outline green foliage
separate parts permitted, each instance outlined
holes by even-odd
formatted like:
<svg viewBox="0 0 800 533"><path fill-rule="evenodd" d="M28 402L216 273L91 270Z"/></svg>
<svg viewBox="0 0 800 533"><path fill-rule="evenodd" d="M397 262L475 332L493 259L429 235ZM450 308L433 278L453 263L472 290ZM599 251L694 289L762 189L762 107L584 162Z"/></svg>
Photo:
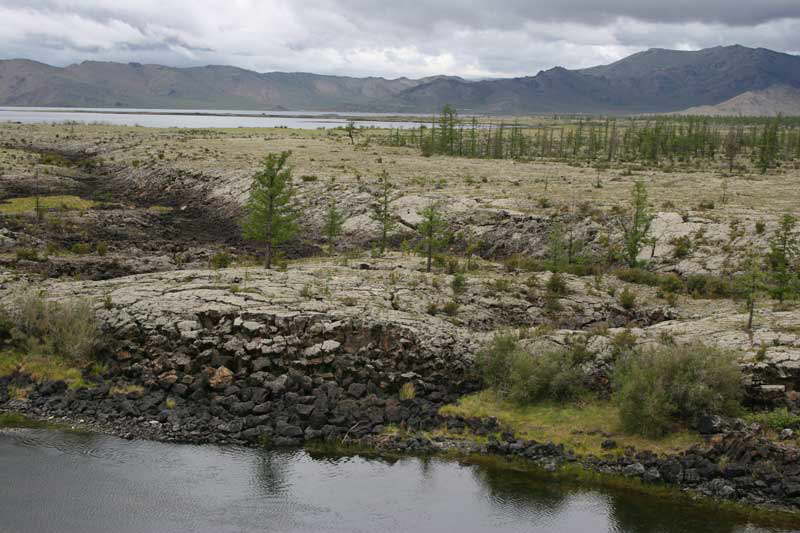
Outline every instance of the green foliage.
<svg viewBox="0 0 800 533"><path fill-rule="evenodd" d="M797 269L797 262L800 255L800 242L796 230L797 220L792 214L785 214L781 219L779 226L770 241L770 249L767 259L773 296L781 302L797 293L799 283Z"/></svg>
<svg viewBox="0 0 800 533"><path fill-rule="evenodd" d="M345 218L344 214L337 208L336 203L333 199L331 199L325 214L323 225L323 229L329 248L329 253L332 254L335 247L336 238L341 235Z"/></svg>
<svg viewBox="0 0 800 533"><path fill-rule="evenodd" d="M785 406L774 410L749 414L745 418L750 422L755 422L764 427L777 431L787 428L794 429L800 429L800 415L790 412Z"/></svg>
<svg viewBox="0 0 800 533"><path fill-rule="evenodd" d="M26 248L24 247L15 249L16 260L39 261L40 259L39 255L37 250L33 248Z"/></svg>
<svg viewBox="0 0 800 533"><path fill-rule="evenodd" d="M432 202L417 213L422 217L422 221L417 225L417 231L420 236L422 250L426 258L426 271L430 272L434 253L441 247L444 241L444 232L446 228L446 224L442 216L440 203Z"/></svg>
<svg viewBox="0 0 800 533"><path fill-rule="evenodd" d="M583 372L580 367L583 359L577 350L554 350L535 355L528 353L519 346L517 336L512 334L497 334L489 345L477 355L476 361L485 383L501 395L516 403L526 404L549 400L559 402L574 400L586 392Z"/></svg>
<svg viewBox="0 0 800 533"><path fill-rule="evenodd" d="M246 238L263 242L265 246L265 268L271 268L274 254L274 248L290 240L296 232L296 214L291 204L293 196L292 177L291 169L286 165L291 152L285 151L278 154L270 153L263 159L261 170L254 175L246 208L247 215L243 223L243 231Z"/></svg>
<svg viewBox="0 0 800 533"><path fill-rule="evenodd" d="M636 267L638 263L638 255L647 242L653 217L650 213L646 185L642 180L635 182L632 191L629 215L617 218L623 234L623 245L624 257L629 267Z"/></svg>
<svg viewBox="0 0 800 533"><path fill-rule="evenodd" d="M372 192L372 197L373 203L371 207L370 218L378 224L380 233L379 240L379 254L384 255L387 246L388 235L396 225L395 214L393 203L397 198L397 194L395 190L395 186L390 180L388 174L384 171L378 179Z"/></svg>
<svg viewBox="0 0 800 533"><path fill-rule="evenodd" d="M399 392L399 398L402 400L410 400L416 398L416 390L414 384L410 382L408 382L402 385Z"/></svg>
<svg viewBox="0 0 800 533"><path fill-rule="evenodd" d="M549 294L562 296L568 294L568 288L566 282L560 272L553 272L550 276L546 284L546 289Z"/></svg>
<svg viewBox="0 0 800 533"><path fill-rule="evenodd" d="M220 269L227 268L231 265L233 261L233 257L225 251L221 251L216 253L211 257L210 261L212 268L216 270Z"/></svg>
<svg viewBox="0 0 800 533"><path fill-rule="evenodd" d="M456 272L453 276L451 283L451 288L454 295L458 295L462 293L465 289L466 285L466 278L464 273L460 272Z"/></svg>
<svg viewBox="0 0 800 533"><path fill-rule="evenodd" d="M764 124L763 129L758 147L757 158L757 165L762 174L766 173L767 169L775 166L775 163L779 148L779 141L778 134L780 126L781 117L779 115L775 120Z"/></svg>
<svg viewBox="0 0 800 533"><path fill-rule="evenodd" d="M696 297L719 298L728 298L735 294L734 284L730 280L722 277L709 274L693 274L686 277L686 288L688 293Z"/></svg>
<svg viewBox="0 0 800 533"><path fill-rule="evenodd" d="M667 434L676 421L691 421L703 414L714 413L732 415L737 413L742 392L742 375L736 359L736 354L700 344L667 346L640 352L630 352L618 361L614 377L615 399L619 406L621 423L625 431L651 437L659 437Z"/></svg>
<svg viewBox="0 0 800 533"><path fill-rule="evenodd" d="M629 310L633 310L636 306L636 293L628 289L628 287L625 287L619 296L619 300L620 304L624 309Z"/></svg>
<svg viewBox="0 0 800 533"><path fill-rule="evenodd" d="M58 357L71 362L85 362L94 352L99 342L99 328L92 303L83 299L72 299L59 302L46 300L43 293L30 291L17 296L6 309L0 312L2 328L6 330L6 336L9 343L24 353Z"/></svg>
<svg viewBox="0 0 800 533"><path fill-rule="evenodd" d="M452 300L442 305L442 312L449 316L455 316L457 313L460 305L456 300Z"/></svg>
<svg viewBox="0 0 800 533"><path fill-rule="evenodd" d="M687 257L691 253L692 247L692 242L690 236L682 236L676 238L672 240L671 244L674 246L673 251L673 257L677 259L681 259Z"/></svg>
<svg viewBox="0 0 800 533"><path fill-rule="evenodd" d="M756 304L759 296L767 287L766 282L766 276L763 270L763 262L760 256L753 252L746 256L742 265L743 272L736 278L734 286L736 295L741 298L744 299L748 315L747 330L752 331L753 322Z"/></svg>
<svg viewBox="0 0 800 533"><path fill-rule="evenodd" d="M70 251L75 254L80 255L85 255L90 253L91 249L90 245L88 243L81 242L73 244L70 248Z"/></svg>

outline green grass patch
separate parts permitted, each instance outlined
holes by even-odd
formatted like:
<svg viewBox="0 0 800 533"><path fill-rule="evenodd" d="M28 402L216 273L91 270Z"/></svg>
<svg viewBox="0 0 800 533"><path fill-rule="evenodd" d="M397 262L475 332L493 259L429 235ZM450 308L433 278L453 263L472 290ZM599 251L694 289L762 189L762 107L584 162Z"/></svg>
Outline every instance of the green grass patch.
<svg viewBox="0 0 800 533"><path fill-rule="evenodd" d="M31 355L22 354L15 351L1 351L0 356L0 376L6 376L18 371L27 375L38 382L63 380L72 389L93 386L83 379L81 369L55 356Z"/></svg>
<svg viewBox="0 0 800 533"><path fill-rule="evenodd" d="M96 205L96 202L69 195L55 195L53 196L43 196L39 197L40 205L41 209L72 209L77 210L88 209ZM12 215L35 212L36 204L36 197L31 196L11 199L0 203L0 213Z"/></svg>
<svg viewBox="0 0 800 533"><path fill-rule="evenodd" d="M461 398L457 403L443 407L440 411L443 415L483 418L493 416L503 425L512 429L518 437L539 441L551 441L557 444L563 444L580 455L591 454L600 455L609 452L602 449L601 444L606 438L603 433L611 435L618 445L617 452L628 445L640 450L647 449L657 453L673 453L702 442L700 436L680 428L661 439L649 439L641 436L622 433L618 407L612 403L598 400L565 404L543 403L521 406L498 397L491 389Z"/></svg>
<svg viewBox="0 0 800 533"><path fill-rule="evenodd" d="M47 423L30 419L18 413L0 413L0 428L41 428L48 427Z"/></svg>

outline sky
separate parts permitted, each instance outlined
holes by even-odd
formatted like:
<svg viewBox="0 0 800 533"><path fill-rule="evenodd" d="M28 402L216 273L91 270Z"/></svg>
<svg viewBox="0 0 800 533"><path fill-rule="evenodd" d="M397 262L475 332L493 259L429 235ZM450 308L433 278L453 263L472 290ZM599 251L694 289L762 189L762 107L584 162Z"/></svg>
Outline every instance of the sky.
<svg viewBox="0 0 800 533"><path fill-rule="evenodd" d="M580 68L611 62L652 47L692 50L720 45L738 44L800 54L800 0L270 0L0 0L0 58L30 58L60 67L86 60L154 63L173 66L225 64L263 72L282 71L358 76L419 77L443 74L474 78L525 76L556 66Z"/></svg>

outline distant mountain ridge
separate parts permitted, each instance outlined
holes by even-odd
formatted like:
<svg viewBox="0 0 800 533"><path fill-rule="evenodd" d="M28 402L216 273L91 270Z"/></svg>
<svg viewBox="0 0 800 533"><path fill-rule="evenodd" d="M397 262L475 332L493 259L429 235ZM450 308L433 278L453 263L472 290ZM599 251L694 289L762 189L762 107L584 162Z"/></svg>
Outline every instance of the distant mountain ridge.
<svg viewBox="0 0 800 533"><path fill-rule="evenodd" d="M714 106L744 93L761 91L776 86L800 89L800 57L761 48L756 49L735 45L692 51L653 49L634 54L611 64L576 70L557 67L527 77L471 81L452 76L435 76L422 79L330 76L307 73L259 73L235 67L213 65L201 67L179 68L156 65L89 61L61 68L25 59L0 60L0 105L13 106L199 108L288 110L410 112L434 112L449 103L464 111L501 114L544 113L614 113L675 112L699 106Z"/></svg>

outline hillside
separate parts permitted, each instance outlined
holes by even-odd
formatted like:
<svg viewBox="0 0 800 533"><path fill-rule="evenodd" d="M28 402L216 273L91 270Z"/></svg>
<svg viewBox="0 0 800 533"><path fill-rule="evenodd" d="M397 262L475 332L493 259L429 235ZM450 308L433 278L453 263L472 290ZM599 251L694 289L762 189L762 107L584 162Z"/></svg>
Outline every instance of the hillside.
<svg viewBox="0 0 800 533"><path fill-rule="evenodd" d="M301 73L259 73L229 66L212 66L181 68L133 63L86 62L61 68L20 59L0 61L0 106L69 106L319 110L432 112L449 103L465 111L502 114L572 112L601 113L674 112L697 106L714 106L744 93L761 91L776 86L800 88L800 57L759 48L754 49L736 45L693 51L653 49L638 53L611 64L578 70L556 67L527 77L471 81L449 76L414 79L359 78ZM764 113L774 111L764 99Z"/></svg>
<svg viewBox="0 0 800 533"><path fill-rule="evenodd" d="M717 105L692 107L680 114L723 116L766 116L780 114L790 116L800 116L800 89L787 86L774 86L761 91L748 91Z"/></svg>

